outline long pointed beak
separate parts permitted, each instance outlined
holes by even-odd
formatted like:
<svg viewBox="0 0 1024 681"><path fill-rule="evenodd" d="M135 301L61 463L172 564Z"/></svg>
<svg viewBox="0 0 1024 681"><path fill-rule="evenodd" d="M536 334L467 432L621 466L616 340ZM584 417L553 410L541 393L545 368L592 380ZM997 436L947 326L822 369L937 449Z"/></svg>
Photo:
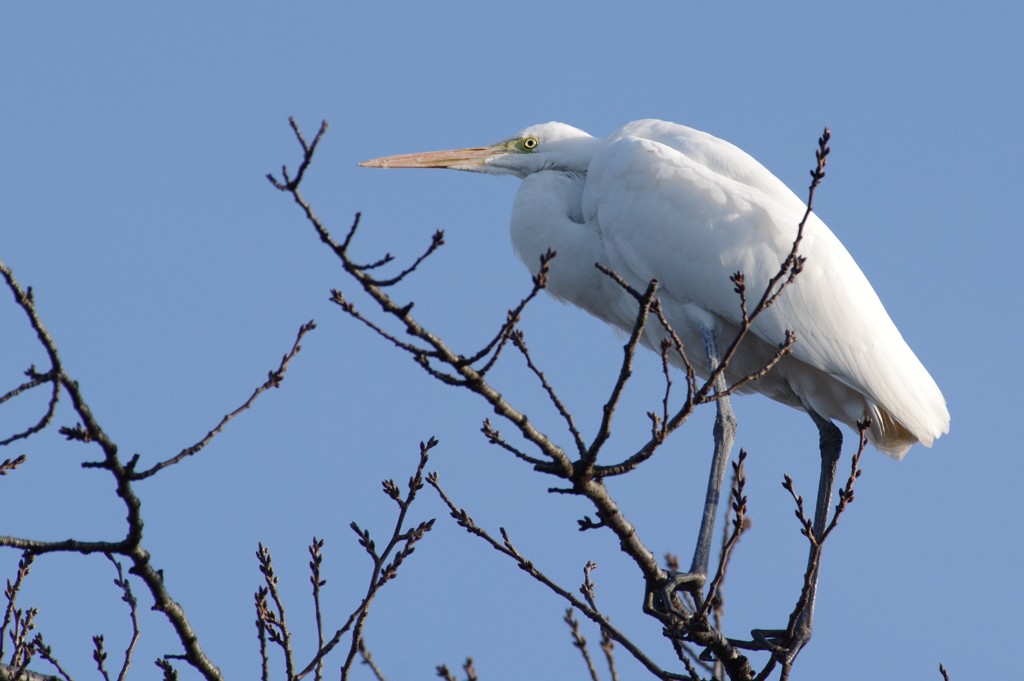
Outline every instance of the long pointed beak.
<svg viewBox="0 0 1024 681"><path fill-rule="evenodd" d="M462 170L471 170L478 169L485 164L486 160L498 153L507 151L493 147L476 147L460 149L425 152L388 156L364 161L358 164L362 167L383 168L450 168Z"/></svg>

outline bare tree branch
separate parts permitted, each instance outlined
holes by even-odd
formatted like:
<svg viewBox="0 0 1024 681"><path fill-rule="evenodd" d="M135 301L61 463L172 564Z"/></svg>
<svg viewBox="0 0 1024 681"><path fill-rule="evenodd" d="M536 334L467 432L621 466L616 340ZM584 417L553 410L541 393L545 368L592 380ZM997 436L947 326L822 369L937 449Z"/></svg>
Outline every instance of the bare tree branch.
<svg viewBox="0 0 1024 681"><path fill-rule="evenodd" d="M377 681L387 681L381 669L377 665L365 642L365 637L362 637L359 642L359 653L363 663L369 667Z"/></svg>
<svg viewBox="0 0 1024 681"><path fill-rule="evenodd" d="M289 679L301 679L322 667L322 661L340 642L345 635L351 632L351 645L341 669L341 679L347 679L356 658L360 653L362 630L371 605L380 589L397 575L397 571L406 558L412 554L416 545L433 526L433 519L418 524L411 528L405 529L406 519L411 506L423 484L423 471L429 459L429 453L439 442L431 437L426 443L420 443L420 457L415 472L410 478L404 496L393 481L387 479L383 484L384 492L395 502L399 510L389 539L383 550L378 551L369 531L363 530L353 522L351 526L359 538L359 542L372 560L372 567L365 594L359 603L329 640L320 646L316 654L301 670L289 675Z"/></svg>
<svg viewBox="0 0 1024 681"><path fill-rule="evenodd" d="M184 449L176 455L143 471L134 472L134 468L138 460L137 456L130 460L128 466L130 480L140 480L148 478L162 470L183 460L199 452L208 444L236 417L243 412L248 410L260 395L270 389L279 387L292 360L301 350L301 342L306 333L316 328L315 322L311 320L300 327L292 347L283 357L277 369L268 372L268 379L253 391L249 398L241 405L221 419L219 423L200 440L194 444Z"/></svg>
<svg viewBox="0 0 1024 681"><path fill-rule="evenodd" d="M644 654L642 650L607 620L602 614L585 602L578 599L570 592L553 581L537 568L532 561L526 559L514 546L504 528L500 529L503 541L499 542L477 525L465 510L457 507L440 486L438 474L432 473L425 479L436 491L458 524L471 534L483 540L495 550L516 562L519 567L536 580L567 601L570 605L600 626L617 642L629 651L643 666L660 679L682 679L683 677L662 669Z"/></svg>

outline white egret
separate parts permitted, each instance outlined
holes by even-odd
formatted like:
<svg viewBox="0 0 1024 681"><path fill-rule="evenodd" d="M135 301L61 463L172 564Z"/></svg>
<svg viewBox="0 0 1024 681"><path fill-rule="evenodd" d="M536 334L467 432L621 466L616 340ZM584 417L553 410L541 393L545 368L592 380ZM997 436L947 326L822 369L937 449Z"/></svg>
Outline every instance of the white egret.
<svg viewBox="0 0 1024 681"><path fill-rule="evenodd" d="M704 348L708 363L694 362L696 372L706 378L719 361L717 345L734 339L742 314L730 275L741 271L749 287L765 286L789 251L806 208L802 200L751 156L730 143L692 128L656 120L641 120L627 124L603 140L563 123L538 124L492 146L384 157L359 164L367 167L446 168L521 178L511 217L512 242L518 255L535 274L542 254L551 248L559 254L550 265L547 291L627 331L635 325L636 301L594 265L603 263L641 291L655 278L665 314L687 348ZM855 428L858 421L870 418L869 441L882 452L899 459L917 441L927 446L949 429L949 414L939 388L899 333L866 277L834 234L812 212L798 251L807 261L793 285L758 318L717 385L719 390L764 366L791 329L797 336L791 351L767 375L743 387L809 413L820 431L822 458L815 523L819 533L827 516L842 436L833 419ZM708 496L690 576L702 585L707 569L712 526L735 424L727 400L719 399L719 425L725 432L716 445ZM810 636L813 596L796 641L785 642L793 656ZM663 332L651 323L643 342L657 349Z"/></svg>

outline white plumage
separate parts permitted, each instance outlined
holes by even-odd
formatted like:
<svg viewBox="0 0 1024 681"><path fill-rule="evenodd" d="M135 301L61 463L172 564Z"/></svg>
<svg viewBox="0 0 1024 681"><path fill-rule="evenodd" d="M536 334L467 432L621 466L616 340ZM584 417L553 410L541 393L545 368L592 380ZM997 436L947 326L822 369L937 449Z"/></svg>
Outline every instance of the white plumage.
<svg viewBox="0 0 1024 681"><path fill-rule="evenodd" d="M548 248L559 252L551 264L548 291L619 328L632 329L637 303L593 265L604 263L641 291L655 278L668 320L682 338L698 375L708 375L701 353L701 327L712 329L721 343L727 344L736 333L741 308L729 275L742 271L751 296L758 295L789 252L806 204L757 161L732 144L688 127L656 120L632 121L602 141L561 122L530 126L513 138L488 147L387 157L362 164L377 167L443 167L496 174L511 174L522 178L511 217L512 242L519 256L534 273ZM870 440L881 452L900 458L916 441L928 445L949 429L949 414L939 388L902 337L859 267L828 227L812 213L799 251L807 261L796 281L758 320L729 366L727 378L733 381L762 367L791 329L798 337L790 354L765 376L745 388L853 427L867 415L871 418ZM657 324L649 324L645 343L657 348L661 333Z"/></svg>

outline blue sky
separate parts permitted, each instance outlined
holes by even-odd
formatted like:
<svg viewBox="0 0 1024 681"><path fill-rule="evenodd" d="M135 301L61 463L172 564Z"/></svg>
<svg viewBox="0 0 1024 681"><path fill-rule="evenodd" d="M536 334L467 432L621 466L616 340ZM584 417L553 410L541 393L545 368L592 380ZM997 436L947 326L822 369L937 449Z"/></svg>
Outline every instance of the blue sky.
<svg viewBox="0 0 1024 681"><path fill-rule="evenodd" d="M793 679L935 678L941 660L957 679L999 677L1020 666L1011 654L1020 628L1022 540L1012 515L1023 470L1016 434L1019 318L1021 218L1010 199L1020 191L1022 11L1017 3L708 3L648 2L626 6L522 1L513 3L177 3L165 6L4 3L0 14L0 256L35 293L40 312L99 419L124 452L159 461L198 439L267 375L308 318L320 323L284 382L197 457L140 485L149 546L216 663L232 678L253 678L258 670L251 598L260 581L253 553L259 541L272 548L295 625L310 632L306 547L313 534L325 538L327 591L335 621L353 605L369 567L347 525L353 519L382 537L394 518L378 481L410 475L420 439L440 438L432 462L448 492L490 530L505 526L524 553L573 590L588 559L597 561L598 600L624 629L669 661L658 627L639 613L641 586L609 535L576 532L575 518L592 511L579 500L547 495L548 483L485 443L478 431L486 406L435 382L327 302L330 288L355 291L292 204L263 178L298 159L288 115L311 135L322 118L332 123L304 191L338 234L362 211L359 253L413 258L442 227L449 243L399 295L417 301L418 318L467 351L488 337L530 284L506 236L515 180L452 173L368 171L355 163L385 154L495 142L532 123L559 119L603 136L629 120L656 116L707 130L746 149L802 195L820 129L833 128L833 155L815 207L867 273L899 328L947 395L953 430L930 450L915 447L901 464L869 450L856 497L825 557L814 639L799 660ZM561 618L564 605L449 522L438 500L424 492L416 517L439 517L438 525L378 600L367 630L368 643L390 679L432 676L434 665L475 657L482 678L584 678ZM738 547L726 594L728 631L782 626L798 587L806 552L780 481L787 471L809 497L817 477L816 433L806 416L758 397L737 398L738 445L747 449L752 530ZM29 454L28 464L0 482L0 535L119 537L123 515L106 476L77 466L92 454L50 433L0 454ZM113 652L127 642L127 624L105 560L58 556L37 561L21 603L42 608L37 623L70 669L89 674L91 634L104 633ZM654 551L690 552L710 447L711 410L696 417L647 468L611 487ZM580 312L544 298L530 309L524 323L531 348L586 429L595 427L620 354L621 339ZM625 450L641 439L661 389L655 357L644 357L617 422L615 443ZM42 356L9 296L0 296L0 391ZM544 427L560 427L513 360L494 379ZM138 677L151 676L150 659L175 649L165 624L143 604ZM42 394L0 411L0 432L14 431L42 407ZM0 553L0 575L12 576L17 556Z"/></svg>

